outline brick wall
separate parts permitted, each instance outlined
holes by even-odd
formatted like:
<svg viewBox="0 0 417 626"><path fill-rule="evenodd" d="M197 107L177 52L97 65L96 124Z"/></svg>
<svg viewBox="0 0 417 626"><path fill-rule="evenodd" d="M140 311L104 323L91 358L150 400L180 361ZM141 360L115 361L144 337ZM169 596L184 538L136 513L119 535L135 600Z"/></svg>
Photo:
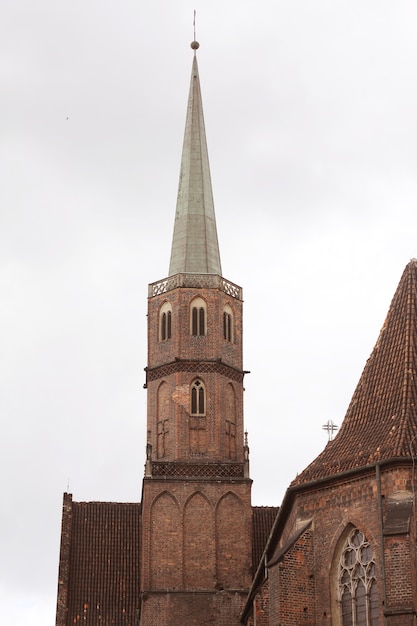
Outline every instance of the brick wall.
<svg viewBox="0 0 417 626"><path fill-rule="evenodd" d="M253 608L253 615L249 621L247 626L269 626L270 623L269 618L270 603L269 596L269 583L267 578L261 587L258 592L254 601Z"/></svg>
<svg viewBox="0 0 417 626"><path fill-rule="evenodd" d="M152 368L172 361L176 358L187 359L221 358L224 362L238 369L242 369L242 301L232 297L217 289L178 288L148 299L148 366ZM206 322L206 335L202 337L193 337L190 332L190 304L195 297L200 297L205 301L207 309ZM167 341L159 341L159 311L164 302L170 302L172 309L172 339ZM232 342L225 341L223 335L223 312L225 306L230 306L233 313L234 329Z"/></svg>
<svg viewBox="0 0 417 626"><path fill-rule="evenodd" d="M319 626L329 626L339 624L338 585L337 581L338 561L345 539L350 528L357 527L369 541L376 567L379 619L379 623L391 626L405 626L414 622L417 596L416 550L415 516L411 518L409 531L398 535L383 536L381 532L380 514L384 524L387 517L387 504L389 495L412 489L412 467L400 466L381 470L381 490L380 511L378 505L378 482L375 469L333 481L298 490L287 506L285 520L270 558L273 563L273 554L282 554L279 562L269 569L269 626L297 626L304 624ZM312 520L311 527L291 546L291 540L301 520ZM260 595L257 599L257 607L261 602ZM385 580L383 576L385 565Z"/></svg>
<svg viewBox="0 0 417 626"><path fill-rule="evenodd" d="M314 556L312 532L308 529L288 550L281 561L269 570L270 604L270 615L274 617L275 622L283 626L315 626L316 622L315 597Z"/></svg>
<svg viewBox="0 0 417 626"><path fill-rule="evenodd" d="M144 479L142 510L143 538L142 545L142 572L143 590L182 589L204 590L225 589L249 589L251 577L251 519L250 496L251 480L236 481L232 484L225 481L172 481Z"/></svg>
<svg viewBox="0 0 417 626"><path fill-rule="evenodd" d="M156 626L151 616L158 615L158 626L182 623L189 625L198 624L236 624L251 580L251 520L250 493L251 481L237 481L233 484L226 481L163 481L145 478L143 492L142 589L147 599L143 606L141 626ZM189 621L178 621L178 616L186 614ZM210 616L216 615L216 622L210 621ZM206 607L199 614L202 604ZM197 621L203 617L208 621Z"/></svg>
<svg viewBox="0 0 417 626"><path fill-rule="evenodd" d="M224 591L219 591L211 593L198 592L192 593L148 593L142 604L140 626L240 626L239 616L244 600L244 595L240 593L232 593Z"/></svg>
<svg viewBox="0 0 417 626"><path fill-rule="evenodd" d="M175 460L232 461L243 462L243 440L244 436L243 409L242 332L242 302L216 289L193 289L179 288L149 299L148 306L148 366L147 377L148 399L148 435L152 448L154 459L170 461ZM195 297L203 298L207 308L206 336L192 336L190 332L190 304ZM194 418L190 414L190 385L196 377L200 378L206 389L205 416ZM172 339L159 342L159 310L166 301L172 305ZM226 306L233 310L234 329L232 342L225 340L223 334L223 311Z"/></svg>

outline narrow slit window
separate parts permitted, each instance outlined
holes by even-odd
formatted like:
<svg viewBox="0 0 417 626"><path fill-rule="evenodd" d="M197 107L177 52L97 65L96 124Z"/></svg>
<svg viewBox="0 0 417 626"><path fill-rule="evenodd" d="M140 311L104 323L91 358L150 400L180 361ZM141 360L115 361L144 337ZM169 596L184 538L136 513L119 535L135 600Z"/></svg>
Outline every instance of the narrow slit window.
<svg viewBox="0 0 417 626"><path fill-rule="evenodd" d="M223 336L226 341L233 342L233 316L229 306L227 306L223 314Z"/></svg>
<svg viewBox="0 0 417 626"><path fill-rule="evenodd" d="M196 335L200 334L198 332L198 311L197 307L193 307L192 310L192 335L196 336Z"/></svg>
<svg viewBox="0 0 417 626"><path fill-rule="evenodd" d="M198 334L201 335L205 335L205 311L203 307L200 307L199 312L199 325Z"/></svg>
<svg viewBox="0 0 417 626"><path fill-rule="evenodd" d="M204 414L205 412L205 405L204 388L200 387L198 391L198 413L200 414Z"/></svg>
<svg viewBox="0 0 417 626"><path fill-rule="evenodd" d="M163 311L161 318L161 340L164 341L167 337L167 314L164 312Z"/></svg>

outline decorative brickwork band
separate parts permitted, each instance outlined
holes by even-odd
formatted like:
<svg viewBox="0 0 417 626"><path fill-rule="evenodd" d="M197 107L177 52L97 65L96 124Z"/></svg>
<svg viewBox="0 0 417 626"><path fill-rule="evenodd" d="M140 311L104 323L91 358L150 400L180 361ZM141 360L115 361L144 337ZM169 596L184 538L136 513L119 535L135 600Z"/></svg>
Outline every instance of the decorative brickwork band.
<svg viewBox="0 0 417 626"><path fill-rule="evenodd" d="M178 287L191 288L201 288L218 289L230 296L242 301L242 288L218 275L208 274L177 274L148 285L148 297L151 298L165 293Z"/></svg>
<svg viewBox="0 0 417 626"><path fill-rule="evenodd" d="M152 462L152 477L158 478L162 477L177 478L208 478L212 479L229 478L244 478L244 463L212 463L208 464L196 463L177 463L171 462L167 463L161 462Z"/></svg>
<svg viewBox="0 0 417 626"><path fill-rule="evenodd" d="M218 373L240 384L243 380L245 372L233 368L221 362L221 360L207 361L176 360L170 363L151 369L146 368L146 385L150 382L170 375L177 372L186 372L202 374L207 373Z"/></svg>

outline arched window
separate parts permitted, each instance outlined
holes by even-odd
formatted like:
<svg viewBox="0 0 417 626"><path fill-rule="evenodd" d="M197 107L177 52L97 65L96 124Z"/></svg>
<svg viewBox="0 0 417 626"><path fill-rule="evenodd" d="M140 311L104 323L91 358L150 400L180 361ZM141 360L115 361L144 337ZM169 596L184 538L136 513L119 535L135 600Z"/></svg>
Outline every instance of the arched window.
<svg viewBox="0 0 417 626"><path fill-rule="evenodd" d="M172 311L170 302L165 302L162 306L160 310L159 321L159 340L164 341L172 337Z"/></svg>
<svg viewBox="0 0 417 626"><path fill-rule="evenodd" d="M224 309L223 316L223 336L226 341L233 342L233 315L231 307L227 304Z"/></svg>
<svg viewBox="0 0 417 626"><path fill-rule="evenodd" d="M341 553L338 569L338 594L342 626L378 626L378 603L376 581L376 569L371 546L362 532L353 527L346 540Z"/></svg>
<svg viewBox="0 0 417 626"><path fill-rule="evenodd" d="M190 327L191 335L196 336L204 336L206 333L206 304L202 298L196 298L192 301L191 306Z"/></svg>
<svg viewBox="0 0 417 626"><path fill-rule="evenodd" d="M191 386L191 414L194 415L201 416L205 415L205 391L203 383L199 380L195 380Z"/></svg>

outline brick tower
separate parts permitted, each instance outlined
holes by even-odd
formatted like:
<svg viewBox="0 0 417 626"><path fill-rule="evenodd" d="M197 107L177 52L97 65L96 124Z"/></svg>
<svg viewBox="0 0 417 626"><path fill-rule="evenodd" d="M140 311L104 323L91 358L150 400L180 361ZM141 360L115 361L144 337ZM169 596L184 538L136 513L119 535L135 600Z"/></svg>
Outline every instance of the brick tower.
<svg viewBox="0 0 417 626"><path fill-rule="evenodd" d="M146 369L148 444L142 500L141 586L140 626L167 626L182 624L189 626L218 625L238 625L240 612L251 581L251 481L249 477L248 446L245 440L243 420L242 311L242 289L222 277L196 54L198 43L190 44L194 51L169 276L148 286L148 365Z"/></svg>

